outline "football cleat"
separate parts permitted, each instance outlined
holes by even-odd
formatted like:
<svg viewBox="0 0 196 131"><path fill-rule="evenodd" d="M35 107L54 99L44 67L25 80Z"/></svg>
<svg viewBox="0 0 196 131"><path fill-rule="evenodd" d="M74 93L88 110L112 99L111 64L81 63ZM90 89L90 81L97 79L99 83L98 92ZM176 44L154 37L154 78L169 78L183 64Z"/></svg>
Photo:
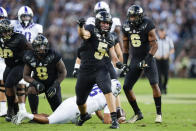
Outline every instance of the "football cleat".
<svg viewBox="0 0 196 131"><path fill-rule="evenodd" d="M27 112L18 112L17 115L13 116L12 123L16 124L17 125L21 124L21 122L27 118Z"/></svg>
<svg viewBox="0 0 196 131"><path fill-rule="evenodd" d="M113 120L112 123L113 124L109 127L113 129L118 129L119 128L119 124L117 120Z"/></svg>
<svg viewBox="0 0 196 131"><path fill-rule="evenodd" d="M158 113L156 116L155 123L162 123L162 115L158 115Z"/></svg>
<svg viewBox="0 0 196 131"><path fill-rule="evenodd" d="M76 124L77 126L81 126L85 123L84 122L92 118L92 116L90 114L86 113L85 115L81 117L81 116L80 114L80 118Z"/></svg>
<svg viewBox="0 0 196 131"><path fill-rule="evenodd" d="M132 116L130 120L126 121L129 123L134 123L139 120L143 119L143 116L141 112L138 112L140 113L133 115L135 116Z"/></svg>

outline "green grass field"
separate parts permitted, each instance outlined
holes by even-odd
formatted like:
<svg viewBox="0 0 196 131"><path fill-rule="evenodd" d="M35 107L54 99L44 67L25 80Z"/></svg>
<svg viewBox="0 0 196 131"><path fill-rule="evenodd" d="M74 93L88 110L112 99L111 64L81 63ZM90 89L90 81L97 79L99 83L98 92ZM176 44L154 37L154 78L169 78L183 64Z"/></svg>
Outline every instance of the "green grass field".
<svg viewBox="0 0 196 131"><path fill-rule="evenodd" d="M152 91L146 79L140 79L135 86L134 89L139 105L144 116L144 119L134 124L121 124L118 130L127 131L177 131L175 130L182 131L196 131L196 79L170 79L168 85L169 89L168 90L168 94L162 96L162 103L163 123L159 124L154 124L155 114L155 108L153 99L152 95ZM30 124L26 122L18 126L14 125L15 124L5 122L4 118L0 118L0 131L60 131L76 131L74 130L83 131L98 131L113 130L109 129L109 125L103 124L101 122L97 117L93 115L93 118L85 123L82 127L78 127L73 124L60 124L48 125L34 124ZM75 95L75 87L76 79L66 79L62 84L62 89L63 99ZM120 95L121 99L121 104L126 113L126 118L129 119L133 114L133 112L125 97L123 90ZM41 95L39 105L39 113L46 113L50 114L51 110L46 100L43 95ZM26 107L29 112L29 107L27 101ZM121 80L122 85L124 80Z"/></svg>

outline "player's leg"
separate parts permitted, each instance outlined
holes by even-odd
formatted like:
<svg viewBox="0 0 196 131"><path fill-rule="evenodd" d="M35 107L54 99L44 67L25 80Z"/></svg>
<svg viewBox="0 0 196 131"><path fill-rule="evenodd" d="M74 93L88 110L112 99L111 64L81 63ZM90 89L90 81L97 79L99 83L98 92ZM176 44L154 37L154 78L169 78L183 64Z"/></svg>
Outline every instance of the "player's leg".
<svg viewBox="0 0 196 131"><path fill-rule="evenodd" d="M145 74L149 80L150 83L153 91L153 96L156 108L156 112L158 117L160 118L162 113L161 112L161 94L158 84L158 73L157 69L154 58L149 68L145 68ZM155 120L155 122L162 122L162 119L158 119L160 120Z"/></svg>
<svg viewBox="0 0 196 131"><path fill-rule="evenodd" d="M138 120L144 119L143 118L143 116L141 112L139 107L138 106L135 95L132 89L134 85L139 78L141 74L142 70L138 68L139 61L137 60L132 60L132 62L131 62L129 71L125 77L124 85L123 88L128 101L132 108L134 112L134 114L128 122L131 123L133 123L137 121Z"/></svg>
<svg viewBox="0 0 196 131"><path fill-rule="evenodd" d="M111 86L111 80L108 72L106 68L105 70L104 68L102 69L97 73L96 82L98 86L102 91L106 99L107 104L110 111L110 113L112 121L112 126L111 124L110 128L119 128L119 124L117 119L116 106L115 99L112 93Z"/></svg>
<svg viewBox="0 0 196 131"><path fill-rule="evenodd" d="M54 112L61 103L62 101L61 91L61 87L58 87L56 90L56 94L51 98L49 98L47 94L46 93L45 91L46 97L47 99L53 112Z"/></svg>
<svg viewBox="0 0 196 131"><path fill-rule="evenodd" d="M19 112L26 112L25 101L26 103L26 85L24 84L18 84L17 87L17 94L18 98Z"/></svg>
<svg viewBox="0 0 196 131"><path fill-rule="evenodd" d="M77 124L78 126L82 126L84 122L90 119L91 117L91 115L87 113L87 108L86 101L90 92L92 88L94 83L96 83L92 80L94 79L94 74L93 74L79 73L78 78L77 76L77 81L75 90L76 94L76 102L78 106L79 112L80 110L80 118Z"/></svg>
<svg viewBox="0 0 196 131"><path fill-rule="evenodd" d="M8 105L8 109L6 119L6 121L11 121L12 116L14 115L14 111L13 108L14 110L15 94L15 85L19 84L18 83L22 78L23 66L19 65L17 66L12 68L6 67L4 74L4 79L6 91L7 101Z"/></svg>
<svg viewBox="0 0 196 131"><path fill-rule="evenodd" d="M38 107L39 101L39 97L34 87L30 84L28 88L27 95L28 93L28 99L30 107L32 114L38 114Z"/></svg>
<svg viewBox="0 0 196 131"><path fill-rule="evenodd" d="M5 89L3 80L0 80L0 116L6 116L7 112L7 99L5 93Z"/></svg>

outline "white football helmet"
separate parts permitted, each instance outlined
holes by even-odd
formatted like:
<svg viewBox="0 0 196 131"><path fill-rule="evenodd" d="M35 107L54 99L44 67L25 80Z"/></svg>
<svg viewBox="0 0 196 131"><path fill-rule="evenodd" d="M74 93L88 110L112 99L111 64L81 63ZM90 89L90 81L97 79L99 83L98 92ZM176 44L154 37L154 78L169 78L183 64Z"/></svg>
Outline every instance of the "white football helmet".
<svg viewBox="0 0 196 131"><path fill-rule="evenodd" d="M3 7L0 7L0 19L3 19L8 17L7 12Z"/></svg>
<svg viewBox="0 0 196 131"><path fill-rule="evenodd" d="M33 21L33 12L31 8L27 6L23 6L19 9L18 14L18 19L22 26L25 27L29 26Z"/></svg>
<svg viewBox="0 0 196 131"><path fill-rule="evenodd" d="M112 92L115 97L116 97L120 94L121 90L121 84L117 79L113 79L111 80L112 86Z"/></svg>
<svg viewBox="0 0 196 131"><path fill-rule="evenodd" d="M96 14L100 11L107 11L105 12L110 13L110 9L108 4L106 2L102 1L98 2L97 2L94 7L94 13Z"/></svg>

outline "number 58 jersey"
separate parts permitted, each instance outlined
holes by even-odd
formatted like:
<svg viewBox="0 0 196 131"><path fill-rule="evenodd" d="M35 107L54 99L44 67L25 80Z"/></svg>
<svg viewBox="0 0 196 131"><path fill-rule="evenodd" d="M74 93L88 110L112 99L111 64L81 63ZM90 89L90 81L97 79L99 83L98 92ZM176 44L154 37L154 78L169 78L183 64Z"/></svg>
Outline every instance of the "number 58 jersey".
<svg viewBox="0 0 196 131"><path fill-rule="evenodd" d="M149 19L144 17L142 23L138 26L136 26L130 25L128 21L126 21L122 28L123 35L128 38L130 44L132 49L131 51L132 55L133 58L144 59L144 58L147 54L149 52L150 48L148 37L148 33L153 29L155 28L155 26L153 22Z"/></svg>
<svg viewBox="0 0 196 131"><path fill-rule="evenodd" d="M14 27L14 32L15 32L25 35L26 38L29 43L32 43L35 38L39 33L41 34L43 33L43 29L42 25L34 23L30 24L28 27L24 28L22 26L18 20L11 20L11 23Z"/></svg>

